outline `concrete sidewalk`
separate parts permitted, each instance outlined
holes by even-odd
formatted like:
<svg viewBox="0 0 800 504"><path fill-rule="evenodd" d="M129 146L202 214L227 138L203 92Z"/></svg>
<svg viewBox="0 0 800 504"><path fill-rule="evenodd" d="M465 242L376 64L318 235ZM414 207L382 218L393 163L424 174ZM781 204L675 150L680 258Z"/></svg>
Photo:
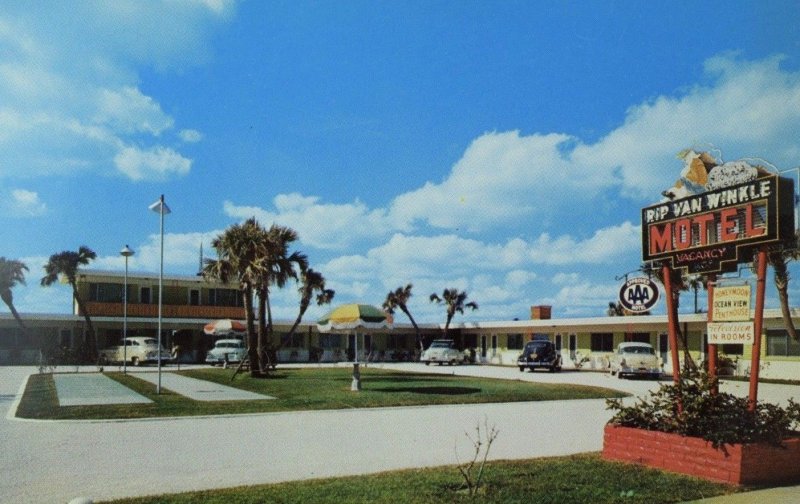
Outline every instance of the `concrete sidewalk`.
<svg viewBox="0 0 800 504"><path fill-rule="evenodd" d="M139 394L118 382L100 373L72 373L68 374L54 374L53 377L60 406L102 405L121 404L131 404L152 403L151 400Z"/></svg>
<svg viewBox="0 0 800 504"><path fill-rule="evenodd" d="M195 379L170 372L161 372L161 386L171 391L197 401L230 401L276 399L274 397L260 394L204 380ZM154 384L158 384L158 372L138 372L134 376Z"/></svg>

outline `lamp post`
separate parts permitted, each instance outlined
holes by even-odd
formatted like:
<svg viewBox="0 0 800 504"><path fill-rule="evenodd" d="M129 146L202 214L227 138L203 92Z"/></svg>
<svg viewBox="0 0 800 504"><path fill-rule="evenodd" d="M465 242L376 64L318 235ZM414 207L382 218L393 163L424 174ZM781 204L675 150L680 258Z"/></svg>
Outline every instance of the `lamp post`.
<svg viewBox="0 0 800 504"><path fill-rule="evenodd" d="M127 370L126 366L127 362L127 314L128 292L128 258L134 255L134 251L127 245L119 252L125 259L124 293L123 296L123 354L124 352L123 361L123 373L126 374Z"/></svg>
<svg viewBox="0 0 800 504"><path fill-rule="evenodd" d="M149 209L160 215L160 262L159 285L158 316L158 329L157 342L158 346L157 355L158 376L157 389L157 394L160 394L161 386L161 354L162 320L163 275L164 251L164 216L172 212L164 201L164 196L162 193L159 200L149 206Z"/></svg>

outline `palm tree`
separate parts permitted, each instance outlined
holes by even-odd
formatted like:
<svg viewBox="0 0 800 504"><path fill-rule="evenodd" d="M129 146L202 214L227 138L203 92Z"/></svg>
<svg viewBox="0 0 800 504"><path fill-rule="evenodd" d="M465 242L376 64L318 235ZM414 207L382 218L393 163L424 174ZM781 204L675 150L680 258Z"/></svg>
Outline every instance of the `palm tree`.
<svg viewBox="0 0 800 504"><path fill-rule="evenodd" d="M51 255L45 267L45 275L41 280L41 285L46 287L52 285L60 278L65 278L72 288L74 301L77 305L79 313L82 313L86 321L89 351L89 355L92 361L96 360L98 353L96 334L89 314L78 291L76 279L79 267L87 265L96 258L96 253L86 246L81 245L78 251L64 251Z"/></svg>
<svg viewBox="0 0 800 504"><path fill-rule="evenodd" d="M791 315L789 303L788 288L790 277L788 269L788 262L792 260L796 260L800 258L800 249L797 248L797 242L800 237L795 236L795 242L792 247L784 246L775 247L768 250L767 256L768 264L772 265L774 272L774 280L781 308L782 317L787 332L793 340L800 341L800 337L794 325Z"/></svg>
<svg viewBox="0 0 800 504"><path fill-rule="evenodd" d="M308 268L300 273L301 286L297 289L300 294L300 305L298 315L293 325L286 336L282 339L281 346L290 341L301 321L303 316L309 307L315 292L317 292L316 301L319 306L330 303L335 295L335 290L325 288L325 279L323 275L311 268Z"/></svg>
<svg viewBox="0 0 800 504"><path fill-rule="evenodd" d="M260 229L259 238L261 254L257 263L258 279L256 285L259 302L259 323L258 330L259 352L267 351L266 361L274 365L273 347L271 343L274 330L271 311L270 298L270 289L272 285L283 288L290 279L298 280L298 268L301 273L308 269L308 261L306 255L300 252L288 253L289 246L298 239L297 232L290 228L274 224L267 230Z"/></svg>
<svg viewBox="0 0 800 504"><path fill-rule="evenodd" d="M608 302L608 307L606 311L607 316L613 317L616 316L625 316L625 310L621 302L617 301L618 302Z"/></svg>
<svg viewBox="0 0 800 504"><path fill-rule="evenodd" d="M17 285L26 285L25 280L25 272L30 270L22 261L7 259L4 257L0 257L0 298L8 307L21 329L23 336L26 329L25 325L15 307L13 301L13 294L12 289ZM15 337L14 344L15 354L19 347L19 337Z"/></svg>
<svg viewBox="0 0 800 504"><path fill-rule="evenodd" d="M261 365L256 332L254 328L254 317L253 308L254 286L258 277L257 270L257 262L259 258L259 226L253 217L241 224L232 225L212 241L212 247L216 249L218 256L217 260L207 259L202 273L207 278L214 278L226 283L233 280L237 280L243 296L246 324L246 330L248 345L248 356L251 376L260 376Z"/></svg>
<svg viewBox="0 0 800 504"><path fill-rule="evenodd" d="M446 323L444 329L444 337L446 338L450 324L456 312L463 314L466 307L472 309L473 311L478 309L477 303L473 302L466 302L467 296L467 292L461 292L455 289L444 289L441 299L436 293L430 294L430 301L439 304L444 303L446 306Z"/></svg>
<svg viewBox="0 0 800 504"><path fill-rule="evenodd" d="M424 349L424 342L421 336L420 330L409 310L407 305L409 299L412 295L412 289L413 285L410 283L404 287L400 287L388 293L382 306L387 313L393 314L398 307L409 319L415 330L416 338L416 342L420 349L420 354Z"/></svg>

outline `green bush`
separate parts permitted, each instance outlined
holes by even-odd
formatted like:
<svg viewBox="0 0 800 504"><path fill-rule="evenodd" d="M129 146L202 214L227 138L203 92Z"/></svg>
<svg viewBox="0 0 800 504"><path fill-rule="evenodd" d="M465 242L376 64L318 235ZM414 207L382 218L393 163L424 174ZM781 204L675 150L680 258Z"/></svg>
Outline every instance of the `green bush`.
<svg viewBox="0 0 800 504"><path fill-rule="evenodd" d="M726 444L767 443L778 446L786 438L797 434L796 430L800 424L800 405L791 400L786 408L758 401L753 412L748 409L749 399L722 392L712 393L716 380L712 380L705 372L685 372L678 384L663 384L647 398L639 398L639 402L631 406L624 406L621 399L607 399L608 409L616 411L609 424L672 433L705 439L717 448Z"/></svg>

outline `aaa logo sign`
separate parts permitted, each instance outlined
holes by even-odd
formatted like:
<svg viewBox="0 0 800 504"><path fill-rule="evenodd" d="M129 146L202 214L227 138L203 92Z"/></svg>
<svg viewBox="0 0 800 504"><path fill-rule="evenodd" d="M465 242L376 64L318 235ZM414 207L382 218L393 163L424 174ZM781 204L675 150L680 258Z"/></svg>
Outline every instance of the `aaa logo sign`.
<svg viewBox="0 0 800 504"><path fill-rule="evenodd" d="M645 313L654 307L658 300L659 294L658 287L651 279L643 277L636 277L628 280L620 289L619 296L619 301L625 309L636 314Z"/></svg>

